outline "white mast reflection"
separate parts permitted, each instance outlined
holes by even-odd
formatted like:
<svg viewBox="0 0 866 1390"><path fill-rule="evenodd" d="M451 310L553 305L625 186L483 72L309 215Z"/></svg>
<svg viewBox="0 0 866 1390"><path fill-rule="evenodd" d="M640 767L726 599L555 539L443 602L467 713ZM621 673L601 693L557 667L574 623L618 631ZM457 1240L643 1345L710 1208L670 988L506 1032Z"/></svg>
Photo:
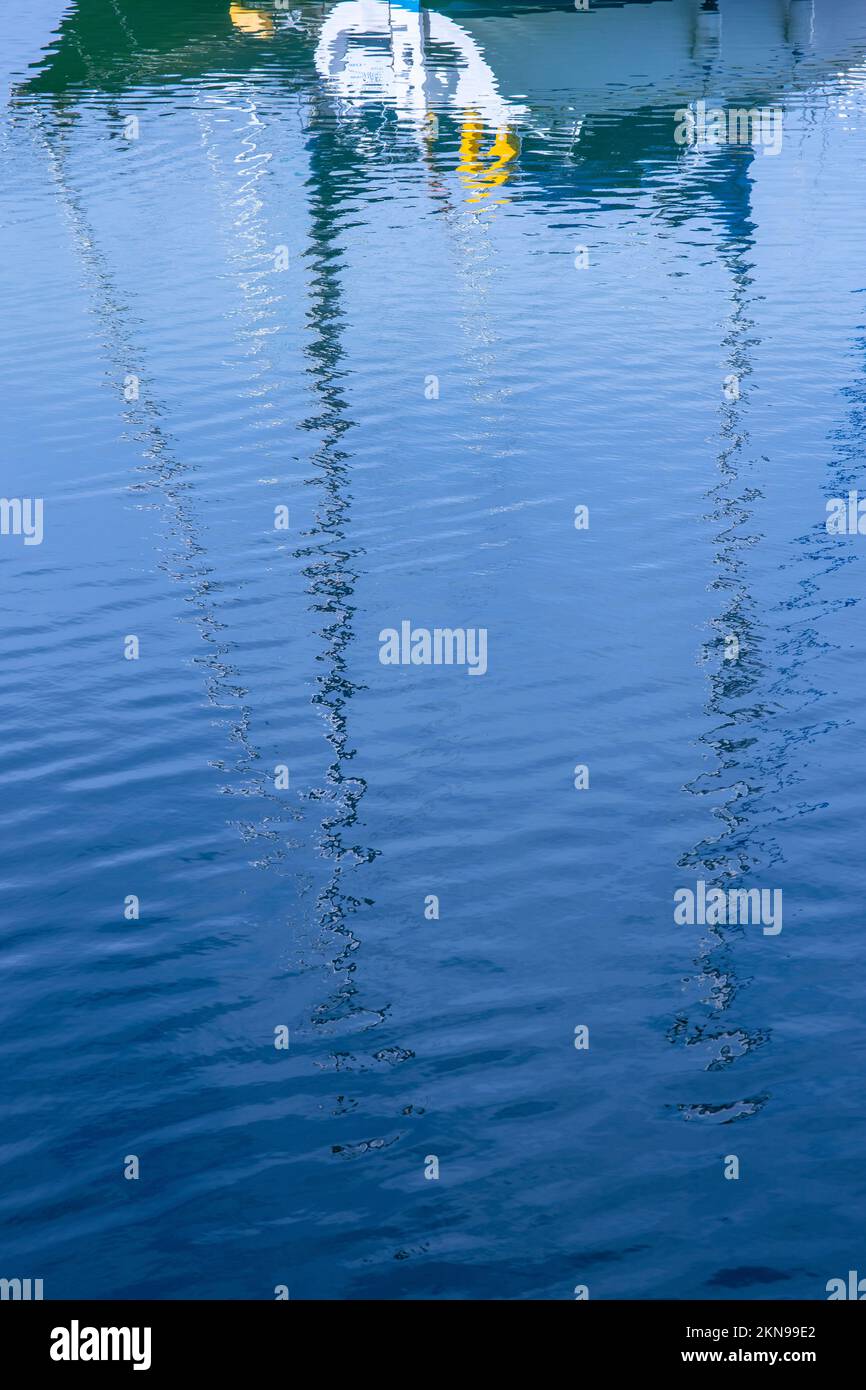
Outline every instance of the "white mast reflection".
<svg viewBox="0 0 866 1390"><path fill-rule="evenodd" d="M476 41L459 24L435 10L421 9L417 3L388 3L384 0L346 0L336 5L323 24L315 58L318 73L345 102L367 103L378 94L392 102L399 119L422 123L431 111L451 108L462 114L471 110L492 127L506 126L528 110L501 97L495 75ZM432 45L449 50L449 60L430 58L429 52ZM369 42L383 36L390 41L386 50Z"/></svg>

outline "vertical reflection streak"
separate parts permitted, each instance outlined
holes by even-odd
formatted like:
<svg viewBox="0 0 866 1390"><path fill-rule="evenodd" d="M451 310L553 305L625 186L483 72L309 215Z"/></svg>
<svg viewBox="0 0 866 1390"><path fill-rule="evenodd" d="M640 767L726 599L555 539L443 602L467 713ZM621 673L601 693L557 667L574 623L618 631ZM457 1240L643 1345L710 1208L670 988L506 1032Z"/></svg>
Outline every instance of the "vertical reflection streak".
<svg viewBox="0 0 866 1390"><path fill-rule="evenodd" d="M265 774L254 772L261 755L252 737L253 712L232 654L234 644L225 638L226 625L219 616L217 597L221 586L208 555L203 526L189 496L196 467L182 462L162 421L168 412L142 367L147 355L137 345L137 323L117 286L106 254L99 248L95 229L89 220L81 197L73 188L66 167L63 124L60 117L53 135L48 131L43 110L34 105L30 129L47 163L51 182L57 194L70 230L115 382L133 374L140 379L139 400L128 403L122 415L143 455L142 481L129 486L132 492L146 499L156 497L173 550L156 564L173 581L188 586L195 625L206 646L206 654L192 659L205 670L206 700L221 714L217 722L228 728L228 740L240 750L232 770L245 780L222 789L226 793L259 797L274 804L275 814L255 827L238 827L248 836L263 837L277 858L280 835L274 824L292 814L269 788Z"/></svg>
<svg viewBox="0 0 866 1390"><path fill-rule="evenodd" d="M752 352L758 343L750 307L755 226L751 214L751 147L720 146L710 167L721 186L725 225L719 253L731 281L730 306L722 342L725 379L737 388L722 407L717 467L720 480L708 494L709 518L715 528L715 578L710 586L723 597L723 609L711 624L715 634L705 646L704 661L713 663L705 712L713 725L699 739L711 765L684 787L690 795L720 797L712 813L721 823L719 834L708 836L680 857L678 864L713 888L750 887L754 874L779 860L778 846L757 834L757 804L763 793L761 755L770 708L758 695L766 669L763 626L747 579L748 552L762 537L748 530L761 492L748 484L750 435L745 423ZM707 1071L722 1071L770 1040L769 1029L738 1024L729 1015L745 983L738 974L735 946L742 927L708 926L685 984L693 1001L679 1013L667 1036L672 1043L699 1048ZM721 1104L691 1103L676 1107L685 1119L708 1118L727 1123L756 1114L767 1103L766 1095L748 1095ZM735 636L739 644L738 658L727 660L726 638Z"/></svg>
<svg viewBox="0 0 866 1390"><path fill-rule="evenodd" d="M350 925L349 916L372 901L357 897L346 885L352 870L375 859L377 851L359 844L352 835L367 782L349 769L356 754L349 737L348 704L359 687L349 676L348 651L354 639L355 591L363 549L351 544L350 454L344 446L344 436L354 426L343 384L345 374L343 338L346 316L342 301L342 253L340 242L353 167L319 99L315 96L308 130L309 182L309 305L306 316L308 340L305 352L314 410L300 425L315 439L311 460L316 474L309 482L320 493L315 518L295 556L300 562L322 644L313 702L321 713L332 756L322 787L310 792L310 798L325 803L320 833L320 853L331 865L330 876L319 892L316 906L317 924L325 949L336 949L330 963L339 980L329 997L317 1006L312 1021L319 1027L349 1020L367 1027L383 1022L388 1009L369 1009L360 1002L354 955L362 943Z"/></svg>

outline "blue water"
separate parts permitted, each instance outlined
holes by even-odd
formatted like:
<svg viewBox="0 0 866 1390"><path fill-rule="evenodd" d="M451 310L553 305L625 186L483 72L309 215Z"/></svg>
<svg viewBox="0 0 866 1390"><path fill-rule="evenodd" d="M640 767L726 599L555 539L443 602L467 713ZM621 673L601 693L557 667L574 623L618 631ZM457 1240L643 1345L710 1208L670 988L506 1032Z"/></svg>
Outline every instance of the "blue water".
<svg viewBox="0 0 866 1390"><path fill-rule="evenodd" d="M43 543L0 535L3 768L0 1276L43 1278L46 1298L333 1298L565 1299L826 1298L826 1281L866 1267L863 830L866 538L826 532L826 501L866 486L866 11L858 0L665 0L633 5L391 5L230 6L225 0L34 0L2 17L2 495L44 500ZM784 927L677 925L673 894L698 884L782 891ZM403 623L487 631L488 667L382 664L379 633ZM698 103L783 111L783 144L677 144L675 110Z"/></svg>

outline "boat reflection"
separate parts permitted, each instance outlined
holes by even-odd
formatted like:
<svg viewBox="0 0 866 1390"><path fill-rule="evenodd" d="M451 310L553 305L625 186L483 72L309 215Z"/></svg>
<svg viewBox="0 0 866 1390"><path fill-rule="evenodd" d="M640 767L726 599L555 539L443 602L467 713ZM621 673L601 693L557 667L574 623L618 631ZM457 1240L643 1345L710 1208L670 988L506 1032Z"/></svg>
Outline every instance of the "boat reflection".
<svg viewBox="0 0 866 1390"><path fill-rule="evenodd" d="M264 38L271 37L275 29L273 16L267 11L250 7L232 2L229 9L229 16L232 23L235 27L243 32L257 35Z"/></svg>

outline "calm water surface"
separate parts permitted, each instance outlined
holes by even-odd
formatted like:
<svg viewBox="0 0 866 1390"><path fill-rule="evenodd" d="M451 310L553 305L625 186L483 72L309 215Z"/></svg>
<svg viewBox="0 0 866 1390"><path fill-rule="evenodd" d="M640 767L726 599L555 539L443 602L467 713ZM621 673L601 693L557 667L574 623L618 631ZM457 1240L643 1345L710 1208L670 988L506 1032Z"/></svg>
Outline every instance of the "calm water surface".
<svg viewBox="0 0 866 1390"><path fill-rule="evenodd" d="M825 501L866 485L866 11L858 0L658 0L575 13L573 6L322 4L241 6L222 0L34 0L1 20L3 496L44 498L43 544L0 536L3 765L0 1275L44 1278L46 1297L269 1298L284 1284L295 1298L569 1299L580 1284L595 1298L824 1298L827 1280L864 1266L863 783L866 772L864 538L827 535ZM784 931L675 925L673 892L697 883L783 890ZM402 622L488 629L488 670L380 664L379 633ZM710 107L779 107L784 144L678 145L675 110L704 99ZM574 790L575 765L589 766L590 790ZM740 1181L723 1179L726 1155L739 1157Z"/></svg>

